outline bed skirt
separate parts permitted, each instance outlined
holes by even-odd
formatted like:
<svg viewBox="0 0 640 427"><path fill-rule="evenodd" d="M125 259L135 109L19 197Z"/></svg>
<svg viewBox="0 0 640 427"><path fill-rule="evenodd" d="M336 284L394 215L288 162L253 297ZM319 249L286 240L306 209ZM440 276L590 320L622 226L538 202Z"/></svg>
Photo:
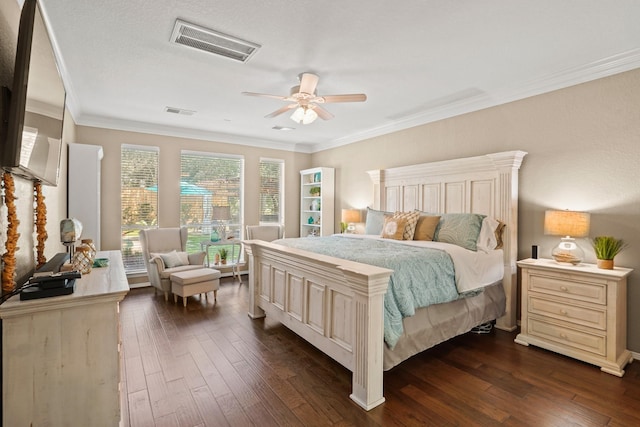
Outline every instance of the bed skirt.
<svg viewBox="0 0 640 427"><path fill-rule="evenodd" d="M416 310L416 315L403 319L404 332L392 351L385 343L384 350L383 370L387 371L410 357L449 339L467 332L479 324L497 319L505 314L506 298L502 284L498 282L485 288L483 292L475 296L446 303L433 305Z"/></svg>

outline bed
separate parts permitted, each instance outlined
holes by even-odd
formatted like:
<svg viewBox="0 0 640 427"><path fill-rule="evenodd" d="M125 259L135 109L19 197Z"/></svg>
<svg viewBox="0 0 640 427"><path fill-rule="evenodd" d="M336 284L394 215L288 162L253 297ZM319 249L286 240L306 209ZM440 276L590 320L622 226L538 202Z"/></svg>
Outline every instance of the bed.
<svg viewBox="0 0 640 427"><path fill-rule="evenodd" d="M384 402L383 389L383 371L436 344L468 331L477 324L497 318L496 327L510 331L516 328L517 287L516 282L518 172L526 152L510 151L479 156L380 170L368 171L374 187L372 210L394 212L430 212L442 214L479 214L498 219L506 224L502 237L501 259L502 269L501 279L490 284L475 295L418 309L415 314L402 320L403 333L392 348L385 343L384 316L384 300L393 269L340 258L271 242L249 240L244 243L249 262L249 316L253 318L268 316L280 322L341 364L352 372L352 399L367 411Z"/></svg>

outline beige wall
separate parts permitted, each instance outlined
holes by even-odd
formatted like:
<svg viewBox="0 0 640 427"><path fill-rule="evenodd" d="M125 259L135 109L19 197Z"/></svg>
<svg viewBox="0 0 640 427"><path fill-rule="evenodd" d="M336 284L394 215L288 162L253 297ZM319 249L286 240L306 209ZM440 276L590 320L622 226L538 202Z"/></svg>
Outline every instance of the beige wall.
<svg viewBox="0 0 640 427"><path fill-rule="evenodd" d="M629 279L628 302L628 346L632 351L640 352L640 264L640 69L519 101L356 143L350 145L313 154L312 165L336 168L336 216L342 207L362 208L372 203L372 189L366 170L420 163L508 150L523 150L528 152L521 169L519 191L519 258L529 257L532 244L540 245L542 256L549 257L557 238L543 235L543 218L546 208L591 211L591 236L608 234L627 240L631 246L616 258L616 264L636 269ZM589 261L595 261L595 256L587 241L582 239L581 245L585 250Z"/></svg>
<svg viewBox="0 0 640 427"><path fill-rule="evenodd" d="M286 232L287 236L297 236L299 232L298 226L299 170L309 167L310 155L277 150L271 150L214 142L121 131L90 127L78 126L76 143L98 145L103 146L104 156L102 163L101 198L101 237L103 250L120 249L120 152L122 144L129 144L159 147L159 209L158 222L161 227L179 226L180 222L179 194L180 170L180 150L200 151L212 153L241 155L244 159L245 176L244 189L244 224L257 224L259 220L259 162L261 157L285 160L285 212Z"/></svg>

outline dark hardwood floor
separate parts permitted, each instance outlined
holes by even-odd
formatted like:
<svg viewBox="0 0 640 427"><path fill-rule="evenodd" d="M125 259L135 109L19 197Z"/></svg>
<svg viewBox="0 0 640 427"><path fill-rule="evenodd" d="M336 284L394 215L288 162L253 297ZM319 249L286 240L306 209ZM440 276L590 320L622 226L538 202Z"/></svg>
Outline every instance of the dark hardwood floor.
<svg viewBox="0 0 640 427"><path fill-rule="evenodd" d="M154 294L152 288L132 289L121 304L123 351L122 413L125 426L321 426L329 425L398 426L640 426L640 363L631 363L622 379L602 372L596 367L543 350L514 344L515 333L494 330L490 335L466 334L427 351L384 373L385 403L367 413L349 399L351 373L282 326L267 319L251 320L247 315L247 285L223 279L216 304L191 296L186 308Z"/></svg>

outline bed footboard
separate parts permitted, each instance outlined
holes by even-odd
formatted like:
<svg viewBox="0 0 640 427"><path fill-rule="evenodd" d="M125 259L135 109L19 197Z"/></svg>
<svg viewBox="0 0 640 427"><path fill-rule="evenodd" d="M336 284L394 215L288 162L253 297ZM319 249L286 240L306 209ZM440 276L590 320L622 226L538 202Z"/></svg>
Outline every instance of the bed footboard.
<svg viewBox="0 0 640 427"><path fill-rule="evenodd" d="M254 319L266 316L277 320L352 372L352 399L365 410L369 410L384 402L383 387L383 302L392 270L316 254L263 241L249 240L244 243L249 262L249 316Z"/></svg>

